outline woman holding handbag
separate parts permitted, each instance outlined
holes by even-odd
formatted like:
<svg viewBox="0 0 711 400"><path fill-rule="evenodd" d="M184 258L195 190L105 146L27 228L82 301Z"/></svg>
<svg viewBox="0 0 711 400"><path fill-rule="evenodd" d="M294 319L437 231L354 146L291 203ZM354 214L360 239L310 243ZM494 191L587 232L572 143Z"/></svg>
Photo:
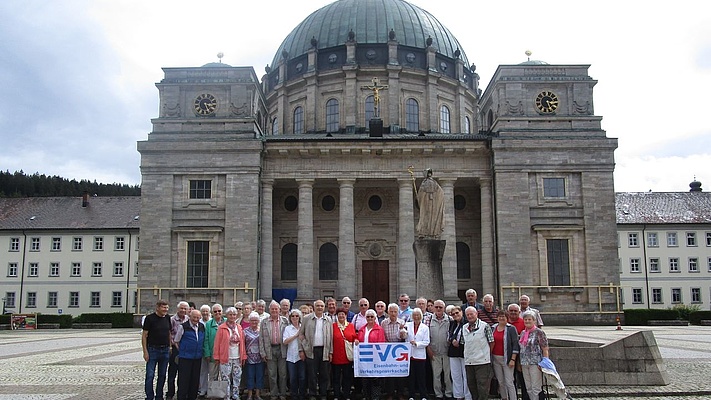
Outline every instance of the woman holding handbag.
<svg viewBox="0 0 711 400"><path fill-rule="evenodd" d="M456 400L471 400L472 398L466 383L466 376L464 358L464 347L462 331L463 327L466 322L463 317L462 309L458 306L453 306L450 314L453 319L450 323L448 334L449 345L448 352L450 359L450 368L453 385L453 395Z"/></svg>
<svg viewBox="0 0 711 400"><path fill-rule="evenodd" d="M333 323L333 352L332 363L334 400L343 399L350 400L350 393L353 376L353 343L356 339L356 333L353 324L347 323L347 318L348 310L344 308L338 308L336 311L337 321Z"/></svg>
<svg viewBox="0 0 711 400"><path fill-rule="evenodd" d="M287 356L286 356L288 375L290 379L290 390L292 400L304 400L307 387L305 362L300 357L299 352L298 333L301 326L302 313L299 309L294 309L289 312L289 325L284 329L283 338L283 342L287 347Z"/></svg>
<svg viewBox="0 0 711 400"><path fill-rule="evenodd" d="M227 381L224 400L234 400L239 399L239 388L242 372L242 367L247 357L245 349L245 345L244 334L241 327L237 322L238 314L237 310L233 307L229 307L226 311L227 321L219 325L215 339L212 358L219 364L220 381Z"/></svg>

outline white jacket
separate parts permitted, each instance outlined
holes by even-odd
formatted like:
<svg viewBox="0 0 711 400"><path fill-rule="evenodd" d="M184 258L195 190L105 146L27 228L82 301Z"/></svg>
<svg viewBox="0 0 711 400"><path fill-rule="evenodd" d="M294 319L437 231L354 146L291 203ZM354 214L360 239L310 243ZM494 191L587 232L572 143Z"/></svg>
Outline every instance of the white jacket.
<svg viewBox="0 0 711 400"><path fill-rule="evenodd" d="M411 358L424 360L427 358L426 349L430 342L430 337L429 328L423 323L419 323L417 334L414 331L414 322L410 321L405 324L407 331L407 342L410 343L413 339L417 343L412 348Z"/></svg>

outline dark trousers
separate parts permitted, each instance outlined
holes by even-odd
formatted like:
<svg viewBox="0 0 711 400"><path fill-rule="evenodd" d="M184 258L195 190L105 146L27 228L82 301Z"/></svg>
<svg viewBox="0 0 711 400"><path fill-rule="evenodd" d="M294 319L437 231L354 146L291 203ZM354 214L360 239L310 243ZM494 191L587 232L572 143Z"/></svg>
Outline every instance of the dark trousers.
<svg viewBox="0 0 711 400"><path fill-rule="evenodd" d="M409 377L394 377L392 378L383 378L382 385L382 392L387 395L397 399L396 394L400 397L409 397L405 396L408 383Z"/></svg>
<svg viewBox="0 0 711 400"><path fill-rule="evenodd" d="M381 378L363 378L363 392L364 398L369 399L378 400L381 395Z"/></svg>
<svg viewBox="0 0 711 400"><path fill-rule="evenodd" d="M346 364L332 365L333 379L333 387L334 397L341 399L341 398L346 399L350 398L352 381L353 381L353 365L350 363Z"/></svg>
<svg viewBox="0 0 711 400"><path fill-rule="evenodd" d="M409 394L411 398L415 398L414 393L419 393L419 398L427 398L428 394L426 384L426 369L427 359L417 359L411 358L410 366L409 385Z"/></svg>
<svg viewBox="0 0 711 400"><path fill-rule="evenodd" d="M176 359L179 355L179 351L177 346L173 346L171 351L170 356L168 367L168 387L166 397L170 398L175 396L176 392L176 385L175 383L178 372L178 364Z"/></svg>
<svg viewBox="0 0 711 400"><path fill-rule="evenodd" d="M323 361L323 346L313 347L313 359L306 357L306 363L307 375L309 391L309 395L314 396L318 395L325 397L327 393L329 382L330 363L327 361Z"/></svg>
<svg viewBox="0 0 711 400"><path fill-rule="evenodd" d="M467 385L471 394L473 399L484 400L489 399L489 390L491 378L493 377L493 370L491 364L487 363L488 364L474 365L466 365L465 367L467 379Z"/></svg>
<svg viewBox="0 0 711 400"><path fill-rule="evenodd" d="M178 364L178 400L191 400L196 399L198 393L201 365L201 359L187 359L180 357Z"/></svg>

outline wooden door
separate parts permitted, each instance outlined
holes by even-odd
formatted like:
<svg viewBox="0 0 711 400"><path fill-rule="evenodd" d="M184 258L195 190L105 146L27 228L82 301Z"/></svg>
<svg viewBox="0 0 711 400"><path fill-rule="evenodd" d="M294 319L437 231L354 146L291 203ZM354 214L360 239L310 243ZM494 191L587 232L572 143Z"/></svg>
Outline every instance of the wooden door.
<svg viewBox="0 0 711 400"><path fill-rule="evenodd" d="M362 296L369 300L372 309L377 301L384 301L387 305L390 301L389 296L389 260L364 260L362 263Z"/></svg>

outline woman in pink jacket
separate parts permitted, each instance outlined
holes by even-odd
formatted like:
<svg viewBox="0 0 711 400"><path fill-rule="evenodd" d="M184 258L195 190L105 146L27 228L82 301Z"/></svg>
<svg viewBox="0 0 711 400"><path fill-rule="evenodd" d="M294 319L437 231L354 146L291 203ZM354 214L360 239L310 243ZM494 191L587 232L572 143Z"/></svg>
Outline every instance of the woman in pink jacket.
<svg viewBox="0 0 711 400"><path fill-rule="evenodd" d="M368 309L365 314L366 320L366 325L362 326L358 332L358 339L353 342L356 347L359 343L382 343L386 342L384 331L377 322L377 313L372 309ZM380 383L378 378L363 378L363 396L367 399L379 399L381 390L380 387Z"/></svg>
<svg viewBox="0 0 711 400"><path fill-rule="evenodd" d="M228 386L227 395L224 400L239 399L239 389L242 372L242 367L247 357L245 346L244 335L241 326L237 323L238 313L235 307L229 307L225 313L228 320L218 327L213 349L213 358L220 366L220 371L221 379L229 382Z"/></svg>

